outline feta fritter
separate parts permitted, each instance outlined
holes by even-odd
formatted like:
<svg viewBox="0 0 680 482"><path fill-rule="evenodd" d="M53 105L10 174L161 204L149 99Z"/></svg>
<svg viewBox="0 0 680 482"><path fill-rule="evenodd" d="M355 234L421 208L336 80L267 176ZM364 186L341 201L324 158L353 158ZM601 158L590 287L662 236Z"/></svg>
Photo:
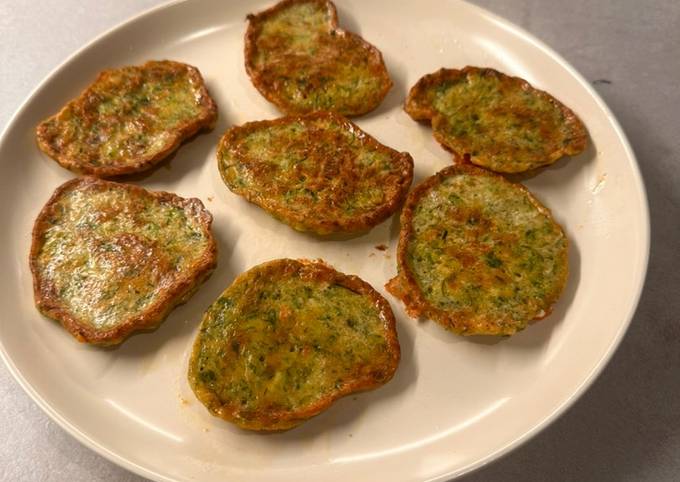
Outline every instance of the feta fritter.
<svg viewBox="0 0 680 482"><path fill-rule="evenodd" d="M241 428L262 431L273 431L290 429L325 410L337 399L357 391L372 389L387 383L392 377L399 363L400 351L393 314L387 301L367 283L355 276L345 275L318 261L280 259L261 264L240 275L222 294L205 313L189 364L188 378L194 393L213 415L234 423Z"/></svg>
<svg viewBox="0 0 680 482"><path fill-rule="evenodd" d="M405 110L414 120L430 121L437 141L452 152L458 158L499 173L517 173L531 170L551 164L566 155L572 156L580 153L585 149L587 141L586 129L575 113L548 93L534 88L522 78L508 76L490 68L466 67L462 70L444 69L424 76L412 87L406 101Z"/></svg>
<svg viewBox="0 0 680 482"><path fill-rule="evenodd" d="M216 266L216 244L210 229L212 217L198 199L186 199L167 192L151 192L139 187L86 177L71 180L59 187L37 217L34 225L30 259L36 305L44 315L58 321L79 341L100 345L118 344L134 331L155 329L175 306L186 301Z"/></svg>
<svg viewBox="0 0 680 482"><path fill-rule="evenodd" d="M341 232L347 233L367 230L381 222L395 212L405 197L413 178L413 161L408 153L400 153L383 145L342 116L328 111L249 123L229 129L220 142L217 153L219 171L229 189L261 207L278 219L298 230L322 234Z"/></svg>
<svg viewBox="0 0 680 482"><path fill-rule="evenodd" d="M145 171L167 157L185 141L201 130L209 130L214 127L217 117L217 107L207 90L200 72L194 67L182 63L167 61L149 61L141 66L132 66L102 71L95 81L59 112L40 123L36 130L38 147L64 167L75 172L106 178Z"/></svg>
<svg viewBox="0 0 680 482"><path fill-rule="evenodd" d="M547 209L523 186L509 182L501 176L470 165L448 167L422 182L409 194L401 216L401 227L397 257L398 273L385 287L403 301L410 316L430 318L456 334L511 335L525 328L530 322L547 316L565 287L568 274L568 240Z"/></svg>
<svg viewBox="0 0 680 482"><path fill-rule="evenodd" d="M336 9L332 2L325 0L284 0L267 10L247 17L249 22L245 38L245 63L247 72L255 86L265 98L286 114L297 114L320 110L331 110L347 116L357 116L375 109L386 95L392 85L380 51L357 35L339 28Z"/></svg>

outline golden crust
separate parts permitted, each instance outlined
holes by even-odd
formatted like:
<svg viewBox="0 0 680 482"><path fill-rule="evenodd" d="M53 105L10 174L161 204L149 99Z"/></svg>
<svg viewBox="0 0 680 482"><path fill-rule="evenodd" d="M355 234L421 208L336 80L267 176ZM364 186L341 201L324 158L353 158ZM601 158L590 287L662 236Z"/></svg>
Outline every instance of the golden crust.
<svg viewBox="0 0 680 482"><path fill-rule="evenodd" d="M166 60L162 61L150 61L141 66L105 70L75 99L66 104L59 112L40 123L36 130L36 137L39 148L63 167L74 172L105 178L131 174L148 170L175 151L183 143L200 131L213 129L217 118L217 106L209 94L198 68L186 64ZM184 117L175 125L164 125L159 111L163 110L170 111L173 106L168 103L161 109L142 91L154 83L169 82L185 83L179 87L195 111L194 115L178 114ZM100 115L99 109L106 103L118 104L110 113ZM137 145L138 139L157 135L157 140ZM172 85L163 85L160 95L168 98ZM111 143L109 150L114 152L113 158L107 158L102 151L107 149L107 143ZM186 109L188 105L177 105L178 112ZM129 132L119 133L127 125L131 126Z"/></svg>
<svg viewBox="0 0 680 482"><path fill-rule="evenodd" d="M583 152L587 143L587 132L583 124L575 113L547 92L535 88L523 79L506 75L493 69L468 66L460 70L444 68L423 76L410 90L403 109L415 120L431 122L435 139L445 148L453 152L455 160L464 160L496 172L505 173L515 173L528 171L551 164L566 155L573 156ZM480 79L495 82L492 94L500 96L501 100L494 100L489 106L483 101L488 92L476 92L468 98L463 110L459 108L448 115L435 107L436 91L447 86L474 82ZM526 139L521 138L527 133L533 136L532 144L522 144ZM521 131L511 131L508 121L521 126ZM453 121L459 122L456 126L451 125ZM524 101L531 97L532 102Z"/></svg>
<svg viewBox="0 0 680 482"><path fill-rule="evenodd" d="M102 346L119 344L134 332L154 330L176 306L187 301L204 280L208 278L216 265L217 253L217 246L210 230L212 217L199 200L194 198L187 199L168 192L151 192L134 185L120 184L91 177L84 177L70 180L58 187L37 217L33 229L29 263L33 278L33 287L36 306L44 315L57 321L79 341ZM155 301L141 312L117 321L112 326L105 329L97 329L72 312L57 292L52 278L43 271L45 267L41 261L41 255L47 231L59 222L64 213L60 203L64 196L76 191L86 192L101 189L125 190L134 198L142 202L160 203L181 209L196 222L206 240L206 247L191 266L172 277L171 282L164 281L163 286L155 293L156 297ZM118 206L112 206L113 212L133 210L138 206ZM130 239L123 236L122 249L131 248ZM131 264L144 265L145 259L135 259Z"/></svg>
<svg viewBox="0 0 680 482"><path fill-rule="evenodd" d="M531 320L523 320L519 323L510 317L500 317L495 314L440 309L427 299L417 280L409 262L409 244L416 234L413 225L414 215L420 201L434 188L443 182L449 177L464 174L472 176L483 176L496 178L500 182L511 186L524 194L536 210L542 215L549 219L550 223L564 236L562 228L552 217L550 210L544 206L522 185L513 183L500 176L468 164L448 166L422 182L410 192L403 209L400 221L401 226L397 254L398 274L385 285L388 291L403 302L409 316L413 318L425 318L433 320L449 330L462 335L511 335L523 329L528 323L542 319L550 314L554 304L560 296L567 282L568 270L566 255L568 240L564 237L565 249L565 260L559 267L561 274L554 284L558 287L542 300L542 308Z"/></svg>
<svg viewBox="0 0 680 482"><path fill-rule="evenodd" d="M230 189L296 229L322 235L340 232L349 233L367 230L383 221L393 214L405 198L413 178L413 161L409 153L400 153L382 144L341 115L330 112L317 112L305 115L283 117L275 120L257 121L230 128L221 139L217 150L218 166L223 179ZM287 136L267 136L266 153L261 156L248 151L245 140L249 135L294 126L304 129ZM285 194L302 186L314 192L314 197L297 197L285 203ZM291 162L292 167L279 168L272 159L278 154L305 160ZM377 187L381 190L381 200L359 201L359 197ZM369 152L378 159L369 167L360 165L360 156ZM349 202L354 210L349 212L341 207ZM300 183L301 176L308 180Z"/></svg>
<svg viewBox="0 0 680 482"><path fill-rule="evenodd" d="M286 114L300 114L318 110L332 110L347 116L358 116L371 111L379 105L393 85L386 68L380 51L358 35L339 28L336 6L328 0L283 0L272 7L257 14L248 15L248 26L245 38L245 68L254 85L263 96ZM281 13L304 4L312 5L325 12L327 18L326 32L315 40L319 48L312 54L302 52L300 47L287 47L284 34L278 32L272 41L262 40L263 27ZM343 76L351 75L353 69L366 68L358 80L363 81L370 80L374 85L370 87L342 86ZM263 62L256 60L263 53L274 58ZM315 96L330 96L319 102L310 100ZM333 93L334 89L350 90L349 94ZM287 92L286 90L292 81L298 85Z"/></svg>
<svg viewBox="0 0 680 482"><path fill-rule="evenodd" d="M340 273L322 261L279 259L262 264L242 274L233 282L232 287L247 283L255 276L263 283L279 283L287 277L296 276L307 281L316 283L320 286L338 285L367 298L378 311L382 324L381 335L385 342L384 350L380 352L380 360L372 360L369 365L360 364L353 367L352 375L348 378L344 378L341 385L309 402L293 408L275 408L258 399L262 407L245 411L239 403L239 399L225 400L199 379L199 356L203 334L210 312L206 312L201 327L201 332L196 339L188 373L189 381L196 396L209 410L213 415L234 423L244 429L260 431L280 431L292 428L325 410L336 400L355 392L374 389L388 382L393 376L398 366L400 358L400 349L394 316L387 300L367 283L356 276ZM247 291L252 297L258 294L257 288L250 285ZM238 328L233 328L232 335L238 338ZM282 341L272 339L269 343L276 344ZM227 340L223 343L231 345L234 340ZM305 349L300 353L293 355L303 357ZM273 347L268 347L275 356L277 356ZM325 371L333 368L324 366ZM253 371L251 377L258 377ZM246 299L243 303L253 303ZM279 336L273 332L272 337ZM296 325L303 321L295 321Z"/></svg>

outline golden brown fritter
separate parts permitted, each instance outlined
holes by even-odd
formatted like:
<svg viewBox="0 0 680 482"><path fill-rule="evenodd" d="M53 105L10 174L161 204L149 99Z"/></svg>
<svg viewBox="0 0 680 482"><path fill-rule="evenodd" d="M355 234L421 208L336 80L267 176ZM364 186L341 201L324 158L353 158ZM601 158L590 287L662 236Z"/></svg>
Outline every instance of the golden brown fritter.
<svg viewBox="0 0 680 482"><path fill-rule="evenodd" d="M205 313L189 364L188 380L197 397L213 415L234 423L244 429L267 431L290 429L325 410L337 399L357 391L372 389L387 383L392 377L399 363L400 351L393 314L387 301L367 283L355 276L345 275L318 261L281 259L259 265L240 275Z"/></svg>
<svg viewBox="0 0 680 482"><path fill-rule="evenodd" d="M194 67L174 61L150 61L143 65L106 70L100 73L95 82L82 92L79 97L71 101L58 113L42 122L37 128L37 141L40 148L62 166L73 171L105 178L145 171L165 158L178 148L180 144L201 130L209 130L214 127L217 117L217 107L206 88L200 72Z"/></svg>
<svg viewBox="0 0 680 482"><path fill-rule="evenodd" d="M457 157L499 173L517 173L531 170L553 163L565 155L577 155L585 149L587 141L587 131L575 113L546 92L536 89L523 79L509 76L489 68L466 67L462 70L443 69L423 77L412 87L405 104L405 111L415 120L431 121L435 138L446 148L452 151Z"/></svg>
<svg viewBox="0 0 680 482"><path fill-rule="evenodd" d="M229 189L261 207L277 218L298 230L322 234L338 232L356 232L369 229L389 217L398 207L405 197L413 178L413 161L408 153L400 153L381 144L354 124L338 114L327 112L317 113L249 123L229 129L222 138L217 150L218 166L223 179Z"/></svg>
<svg viewBox="0 0 680 482"><path fill-rule="evenodd" d="M568 276L568 241L561 227L555 222L550 213L525 187L509 182L501 176L470 165L449 166L421 183L409 194L401 218L401 229L398 251L398 275L385 286L391 293L403 301L410 316L430 318L455 333L467 335L511 335L525 328L529 322L547 316L563 290Z"/></svg>
<svg viewBox="0 0 680 482"><path fill-rule="evenodd" d="M213 218L198 199L185 199L167 192L151 192L136 186L85 177L68 181L57 189L35 221L30 259L36 305L43 314L58 321L79 341L101 345L118 344L134 331L155 329L176 305L184 303L210 274L216 265L216 244L209 227Z"/></svg>
<svg viewBox="0 0 680 482"><path fill-rule="evenodd" d="M263 96L286 114L298 114L321 110L331 110L347 116L361 115L375 109L386 95L392 85L380 51L357 35L339 28L336 9L332 2L325 0L284 0L273 7L257 14L248 16L249 23L245 38L245 61L246 69L253 83Z"/></svg>

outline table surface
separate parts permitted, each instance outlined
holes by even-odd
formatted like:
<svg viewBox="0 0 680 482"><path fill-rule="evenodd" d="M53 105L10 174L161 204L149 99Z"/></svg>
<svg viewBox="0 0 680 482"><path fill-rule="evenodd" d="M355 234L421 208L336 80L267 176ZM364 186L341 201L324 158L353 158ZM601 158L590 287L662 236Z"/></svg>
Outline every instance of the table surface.
<svg viewBox="0 0 680 482"><path fill-rule="evenodd" d="M552 426L506 457L464 478L466 482L520 480L526 481L595 480L601 481L680 480L680 316L680 188L680 93L680 4L674 0L570 0L473 0L478 4L524 27L559 52L594 85L624 127L638 158L648 192L652 224L652 247L646 287L627 336L607 368L587 393ZM0 127L4 127L21 102L56 65L94 36L162 0L101 0L95 3L72 0L6 0L0 3ZM140 481L145 480L118 467L78 443L45 415L1 366L0 371L0 479L15 481Z"/></svg>

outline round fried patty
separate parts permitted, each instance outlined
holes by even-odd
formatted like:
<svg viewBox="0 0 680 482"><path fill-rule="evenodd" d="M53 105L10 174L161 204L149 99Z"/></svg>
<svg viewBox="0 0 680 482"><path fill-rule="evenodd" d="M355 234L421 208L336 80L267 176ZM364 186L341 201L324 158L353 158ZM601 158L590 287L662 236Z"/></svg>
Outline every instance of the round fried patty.
<svg viewBox="0 0 680 482"><path fill-rule="evenodd" d="M324 234L336 232L355 232L368 229L383 221L395 211L405 197L413 178L413 161L408 153L400 153L381 144L342 116L328 111L298 116L284 117L276 120L252 122L229 129L222 138L217 150L218 166L223 179L231 191L258 205L274 216L298 230Z"/></svg>
<svg viewBox="0 0 680 482"><path fill-rule="evenodd" d="M42 122L37 128L37 139L39 147L62 166L73 171L103 177L110 177L147 170L178 148L180 144L200 130L213 128L217 117L217 107L207 91L200 73L195 67L172 61L150 61L141 66L133 66L103 71L90 86L55 115Z"/></svg>
<svg viewBox="0 0 680 482"><path fill-rule="evenodd" d="M405 111L415 120L431 120L435 138L458 157L466 159L475 164L500 173L516 173L530 170L553 163L564 155L577 155L585 149L587 138L585 127L572 111L546 92L534 88L523 79L509 76L489 68L466 67L461 70L443 69L423 77L412 87L405 104Z"/></svg>
<svg viewBox="0 0 680 482"><path fill-rule="evenodd" d="M304 260L281 259L259 265L242 274L222 294L205 313L189 364L188 380L198 399L215 415L246 429L272 431L292 428L329 407L334 400L354 392L378 387L391 379L401 358L393 314L387 301L368 284L357 277L341 274L324 263Z"/></svg>
<svg viewBox="0 0 680 482"><path fill-rule="evenodd" d="M30 259L36 305L43 314L58 321L79 341L103 345L118 344L134 331L154 329L177 304L184 302L213 270L216 263L216 245L210 230L212 218L198 199L185 199L167 192L150 192L140 187L104 181L94 178L81 178L69 181L58 188L40 213L34 225Z"/></svg>
<svg viewBox="0 0 680 482"><path fill-rule="evenodd" d="M328 0L284 0L273 7L257 14L248 16L249 23L245 38L245 65L252 82L262 95L284 112L290 114L297 114L321 110L332 110L348 116L360 115L375 109L386 95L392 85L381 55L380 51L357 35L339 28L335 6Z"/></svg>
<svg viewBox="0 0 680 482"><path fill-rule="evenodd" d="M398 254L398 274L385 287L404 302L410 316L430 318L458 334L510 335L525 328L530 321L547 316L563 290L568 276L567 237L548 211L521 185L512 183L500 176L469 165L447 167L419 185L409 194L402 215Z"/></svg>

